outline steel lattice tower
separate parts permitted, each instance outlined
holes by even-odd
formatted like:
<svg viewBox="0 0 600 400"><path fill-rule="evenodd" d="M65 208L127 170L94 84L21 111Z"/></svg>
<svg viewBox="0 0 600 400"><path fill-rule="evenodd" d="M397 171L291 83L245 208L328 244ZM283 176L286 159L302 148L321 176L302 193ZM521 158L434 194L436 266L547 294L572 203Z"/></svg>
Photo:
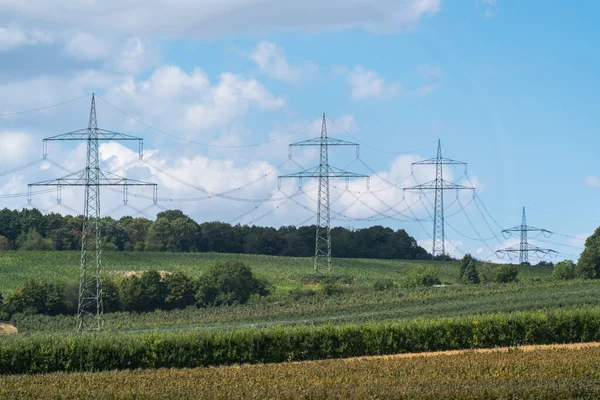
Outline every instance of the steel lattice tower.
<svg viewBox="0 0 600 400"><path fill-rule="evenodd" d="M347 182L350 178L368 178L368 175L360 174L344 171L334 167L329 164L329 146L355 146L358 158L359 144L328 137L325 112L323 114L321 136L317 138L290 144L290 158L292 155L292 148L299 147L318 146L320 151L320 161L318 166L296 173L279 176L279 179L286 178L295 178L299 179L301 185L302 178L318 178L318 184L317 218L315 247L314 268L316 274L325 267L330 273L331 269L331 245L330 212L329 178L346 178Z"/></svg>
<svg viewBox="0 0 600 400"><path fill-rule="evenodd" d="M56 186L58 195L62 186L85 186L85 194L82 232L78 306L77 319L77 331L102 329L104 322L102 292L102 259L100 221L101 216L100 199L100 186L120 186L124 188L124 202L127 203L127 186L151 186L153 190L153 198L156 203L157 191L157 184L133 180L113 174L100 168L99 151L99 140L109 141L124 140L138 141L140 152L138 156L142 157L143 139L98 128L96 112L95 96L93 93L90 112L88 128L44 139L44 158L47 155L47 141L76 141L83 140L87 142L87 152L85 169L58 179L28 184L29 193L34 186Z"/></svg>
<svg viewBox="0 0 600 400"><path fill-rule="evenodd" d="M416 165L435 165L436 169L436 178L432 181L416 186L404 188L403 191L425 191L433 190L435 195L433 222L433 237L432 255L434 258L440 256L444 257L446 255L445 246L444 198L444 191L451 190L470 190L474 191L473 187L461 185L443 180L443 169L445 165L464 165L466 174L467 164L459 161L443 158L442 153L441 142L438 138L437 157L412 163L411 170Z"/></svg>
<svg viewBox="0 0 600 400"><path fill-rule="evenodd" d="M501 257L505 255L511 258L518 252L520 265L529 265L529 253L533 253L541 255L556 254L559 253L551 249L537 247L528 243L528 232L537 232L548 237L552 235L552 232L545 229L536 228L527 225L525 207L523 207L522 214L522 222L520 226L515 227L503 230L502 232L505 238L508 238L518 233L520 238L520 242L518 246L513 246L500 250L496 251L496 254Z"/></svg>

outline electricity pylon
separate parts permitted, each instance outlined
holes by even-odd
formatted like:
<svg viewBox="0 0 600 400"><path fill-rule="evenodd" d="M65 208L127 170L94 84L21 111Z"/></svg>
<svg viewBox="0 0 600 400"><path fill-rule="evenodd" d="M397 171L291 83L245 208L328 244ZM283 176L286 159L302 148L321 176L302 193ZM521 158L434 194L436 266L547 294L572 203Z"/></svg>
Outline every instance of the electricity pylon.
<svg viewBox="0 0 600 400"><path fill-rule="evenodd" d="M368 178L368 175L349 172L331 166L328 159L329 146L355 146L358 158L359 144L328 137L327 130L325 113L323 113L321 137L307 140L291 144L289 156L292 157L292 148L297 147L319 146L320 152L320 161L319 165L300 172L279 176L279 181L283 178L297 178L301 184L303 178L318 178L319 183L318 188L317 216L314 267L315 274L325 266L330 273L331 269L331 244L329 178L346 178L347 182L351 178Z"/></svg>
<svg viewBox="0 0 600 400"><path fill-rule="evenodd" d="M28 185L29 194L33 186L57 186L58 201L60 202L60 189L64 186L85 186L85 194L82 232L77 324L77 330L101 330L104 324L102 293L102 260L100 222L101 215L100 206L100 186L118 186L124 188L124 202L127 201L127 186L151 186L153 190L153 198L156 203L157 195L157 185L153 183L143 182L122 177L100 169L99 152L99 141L139 141L139 157L142 158L143 144L143 139L136 137L98 128L96 112L95 97L93 93L90 112L88 128L54 136L44 139L44 159L47 154L47 141L87 141L87 147L86 168L58 179L39 182Z"/></svg>
<svg viewBox="0 0 600 400"><path fill-rule="evenodd" d="M464 165L466 175L467 164L459 161L443 158L442 153L441 142L438 138L438 142L437 157L417 162L411 164L411 173L415 165L436 165L436 178L429 182L420 185L404 188L403 193L406 191L425 191L434 190L435 194L433 230L433 238L432 255L434 258L440 256L444 257L446 255L445 246L444 198L444 191L451 190L456 190L458 196L458 191L463 190L470 190L474 191L473 187L466 186L447 181L443 179L443 167L446 165Z"/></svg>
<svg viewBox="0 0 600 400"><path fill-rule="evenodd" d="M505 238L509 238L514 234L518 233L520 237L520 242L518 246L516 245L500 250L496 251L496 254L501 257L505 255L512 259L515 254L519 253L519 260L520 264L525 265L529 264L529 253L534 253L544 256L550 254L550 255L559 254L555 250L537 247L528 243L528 232L537 232L547 237L551 236L552 232L545 229L536 228L527 225L525 207L523 207L522 216L522 222L520 226L515 227L503 230L502 232Z"/></svg>

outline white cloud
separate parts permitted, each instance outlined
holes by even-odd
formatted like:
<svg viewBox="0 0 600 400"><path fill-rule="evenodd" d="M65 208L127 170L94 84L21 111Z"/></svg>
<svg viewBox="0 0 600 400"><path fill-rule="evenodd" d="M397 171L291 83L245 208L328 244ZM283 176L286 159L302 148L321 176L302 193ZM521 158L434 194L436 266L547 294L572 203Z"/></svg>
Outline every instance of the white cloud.
<svg viewBox="0 0 600 400"><path fill-rule="evenodd" d="M0 143L2 143L2 156L0 161L3 163L18 162L23 162L31 152L33 141L32 137L28 134L23 132L0 132Z"/></svg>
<svg viewBox="0 0 600 400"><path fill-rule="evenodd" d="M441 67L427 64L421 64L417 66L417 70L420 75L424 78L429 78L436 79L440 77L442 72Z"/></svg>
<svg viewBox="0 0 600 400"><path fill-rule="evenodd" d="M84 60L92 60L105 59L110 55L112 48L109 42L97 36L84 32L77 32L68 38L65 47L66 52L73 57Z"/></svg>
<svg viewBox="0 0 600 400"><path fill-rule="evenodd" d="M412 27L424 16L435 15L440 9L442 0L330 0L326 2L314 0L292 0L288 1L272 0L150 0L142 2L138 0L112 0L98 1L62 0L59 8L55 2L44 0L2 0L0 4L0 11L10 15L29 18L62 26L79 27L82 20L90 28L137 35L151 34L203 38L225 35L274 31L338 29L345 28L363 28L372 31L394 31Z"/></svg>
<svg viewBox="0 0 600 400"><path fill-rule="evenodd" d="M368 70L360 66L355 66L353 70L347 72L347 80L351 87L351 95L354 100L375 99L382 99L396 96L401 92L402 88L401 84L393 82L391 83L378 73L374 71Z"/></svg>
<svg viewBox="0 0 600 400"><path fill-rule="evenodd" d="M258 44L256 48L248 57L257 64L261 72L265 73L272 78L296 84L313 78L319 74L319 69L314 63L305 62L297 66L290 65L286 58L283 48L271 42L263 41Z"/></svg>
<svg viewBox="0 0 600 400"><path fill-rule="evenodd" d="M0 27L0 51L5 51L22 46L32 46L42 44L53 43L53 38L48 34L36 29L29 30L27 31L15 26L10 26L6 27Z"/></svg>
<svg viewBox="0 0 600 400"><path fill-rule="evenodd" d="M118 54L113 61L112 64L117 71L126 73L135 74L142 72L153 66L158 64L160 58L158 50L139 38L135 37L133 38L129 38L122 46Z"/></svg>
<svg viewBox="0 0 600 400"><path fill-rule="evenodd" d="M197 67L190 74L175 66L163 66L154 70L151 76L145 81L136 81L133 77L129 77L120 84L109 88L107 95L111 102L116 103L147 122L154 123L170 122L173 130L202 131L226 126L246 115L251 107L264 111L271 111L281 108L286 100L275 95L259 82L233 73L221 73L217 83L212 84L207 74Z"/></svg>
<svg viewBox="0 0 600 400"><path fill-rule="evenodd" d="M585 183L587 186L595 188L600 187L600 177L599 177L595 175L590 175L585 178Z"/></svg>

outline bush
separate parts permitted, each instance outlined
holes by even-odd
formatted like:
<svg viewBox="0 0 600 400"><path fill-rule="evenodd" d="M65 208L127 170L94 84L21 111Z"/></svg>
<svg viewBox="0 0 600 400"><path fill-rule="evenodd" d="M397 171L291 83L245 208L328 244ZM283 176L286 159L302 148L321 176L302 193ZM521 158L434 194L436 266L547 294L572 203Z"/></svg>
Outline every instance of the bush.
<svg viewBox="0 0 600 400"><path fill-rule="evenodd" d="M302 298L307 297L311 297L315 296L316 292L314 290L310 289L305 289L301 290L301 289L296 288L291 290L290 290L288 294L294 301L298 301Z"/></svg>
<svg viewBox="0 0 600 400"><path fill-rule="evenodd" d="M502 265L497 267L493 271L494 281L498 283L504 283L517 282L518 280L517 276L519 271L517 266L511 265Z"/></svg>
<svg viewBox="0 0 600 400"><path fill-rule="evenodd" d="M58 285L41 281L33 280L28 280L7 298L4 311L11 315L16 313L41 314L56 315L67 312L64 300L64 288Z"/></svg>
<svg viewBox="0 0 600 400"><path fill-rule="evenodd" d="M481 268L479 275L480 281L483 283L489 283L494 282L493 266L488 263L484 263Z"/></svg>
<svg viewBox="0 0 600 400"><path fill-rule="evenodd" d="M403 282L403 286L406 287L432 286L436 284L440 284L440 282L437 271L433 267L425 266L417 266L410 271L408 275Z"/></svg>
<svg viewBox="0 0 600 400"><path fill-rule="evenodd" d="M197 287L196 283L188 276L181 272L174 272L166 275L163 279L163 281L166 286L166 290L167 294L165 300L166 307L170 309L180 308L184 308L190 305L194 304Z"/></svg>
<svg viewBox="0 0 600 400"><path fill-rule="evenodd" d="M145 271L140 278L134 275L123 279L119 285L119 296L122 309L126 311L141 312L152 311L164 307L167 292L165 283L161 281L161 277L159 271Z"/></svg>
<svg viewBox="0 0 600 400"><path fill-rule="evenodd" d="M552 275L553 279L564 280L569 280L575 278L576 270L576 266L574 262L570 260L565 260L557 263L554 267Z"/></svg>
<svg viewBox="0 0 600 400"><path fill-rule="evenodd" d="M332 296L340 294L344 292L344 288L337 284L333 283L326 283L322 286L323 290L323 294L326 296Z"/></svg>
<svg viewBox="0 0 600 400"><path fill-rule="evenodd" d="M349 275L340 275L318 274L312 274L301 277L300 281L305 284L347 284L345 285L353 284L356 282L353 276Z"/></svg>
<svg viewBox="0 0 600 400"><path fill-rule="evenodd" d="M254 293L263 296L270 294L269 285L264 281L255 278L250 268L240 261L229 261L216 264L200 278L196 295L196 304L200 307L238 304L242 304L247 302Z"/></svg>
<svg viewBox="0 0 600 400"><path fill-rule="evenodd" d="M85 371L92 372L126 369L195 368L204 366L255 363L276 363L295 361L448 350L501 347L536 344L592 342L600 340L600 307L586 307L572 310L533 311L390 323L329 326L304 326L285 328L248 329L227 331L209 330L181 332L159 332L140 334L41 335L3 339L0 349L0 374L24 374Z"/></svg>
<svg viewBox="0 0 600 400"><path fill-rule="evenodd" d="M396 287L395 283L391 280L388 279L384 280L379 280L374 283L374 289L377 291L383 291L391 289Z"/></svg>

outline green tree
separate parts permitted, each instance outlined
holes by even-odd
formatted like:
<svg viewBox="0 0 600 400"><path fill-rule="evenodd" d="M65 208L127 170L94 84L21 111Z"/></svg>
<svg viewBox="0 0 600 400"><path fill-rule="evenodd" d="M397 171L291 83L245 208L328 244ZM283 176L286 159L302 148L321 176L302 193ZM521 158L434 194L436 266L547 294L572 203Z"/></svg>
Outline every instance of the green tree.
<svg viewBox="0 0 600 400"><path fill-rule="evenodd" d="M479 273L476 266L475 261L470 254L466 254L461 261L460 268L460 279L462 283L476 284L480 283Z"/></svg>
<svg viewBox="0 0 600 400"><path fill-rule="evenodd" d="M517 278L519 270L517 266L511 265L501 265L493 269L494 281L498 283L506 283L515 282L519 279Z"/></svg>
<svg viewBox="0 0 600 400"><path fill-rule="evenodd" d="M183 308L195 303L195 295L197 290L195 282L188 276L181 272L174 272L166 275L163 279L166 289L167 294L165 300L166 308Z"/></svg>
<svg viewBox="0 0 600 400"><path fill-rule="evenodd" d="M196 304L201 307L212 306L238 304L242 304L248 301L252 294L257 294L264 297L270 293L267 283L256 278L249 267L240 261L228 261L219 263L206 272L200 279L198 285L198 290L196 294Z"/></svg>
<svg viewBox="0 0 600 400"><path fill-rule="evenodd" d="M54 315L65 313L66 309L64 301L64 289L62 286L36 280L28 280L12 294L10 294L6 301L5 310L11 314L18 313L36 313Z"/></svg>
<svg viewBox="0 0 600 400"><path fill-rule="evenodd" d="M45 251L54 250L53 244L51 240L43 238L41 234L33 227L27 234L25 239L20 246L22 250L40 250Z"/></svg>
<svg viewBox="0 0 600 400"><path fill-rule="evenodd" d="M576 273L578 277L586 279L594 279L600 277L600 227L586 240L584 250L581 255L577 265L577 271Z"/></svg>
<svg viewBox="0 0 600 400"><path fill-rule="evenodd" d="M144 312L151 311L164 307L167 294L166 287L162 281L159 271L145 271L140 277L135 275L124 278L119 285L119 297L121 306L123 310L127 311Z"/></svg>
<svg viewBox="0 0 600 400"><path fill-rule="evenodd" d="M10 249L10 244L8 240L5 236L1 235L0 236L0 251L5 251Z"/></svg>
<svg viewBox="0 0 600 400"><path fill-rule="evenodd" d="M552 275L554 279L564 280L568 280L576 278L576 266L574 262L570 260L565 260L555 264Z"/></svg>

